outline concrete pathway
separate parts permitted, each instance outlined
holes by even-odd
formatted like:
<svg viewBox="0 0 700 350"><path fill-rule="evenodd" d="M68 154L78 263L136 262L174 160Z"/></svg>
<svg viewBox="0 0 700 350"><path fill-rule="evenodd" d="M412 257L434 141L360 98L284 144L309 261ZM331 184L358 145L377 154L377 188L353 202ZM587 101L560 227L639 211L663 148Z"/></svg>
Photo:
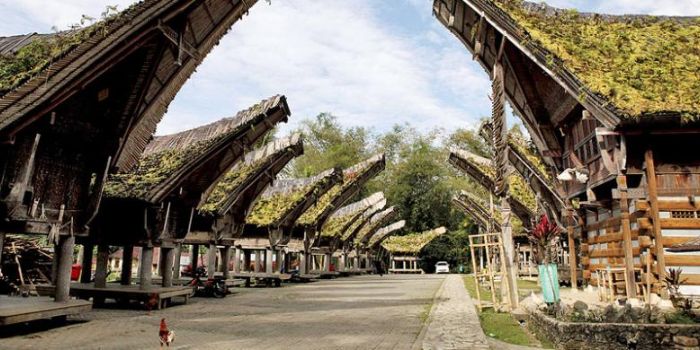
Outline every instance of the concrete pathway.
<svg viewBox="0 0 700 350"><path fill-rule="evenodd" d="M474 305L463 283L462 276L458 275L449 275L445 280L438 293L430 315L429 320L422 344L423 349L445 350L452 349L489 349L489 345L483 331Z"/></svg>
<svg viewBox="0 0 700 350"><path fill-rule="evenodd" d="M78 318L71 318L71 323L65 327L42 329L16 328L0 331L0 349L158 349L158 327L161 318L165 318L171 329L175 331L175 341L170 349L411 349L419 339L426 313L445 277L432 275L392 275L388 276L360 276L278 288L249 288L223 299L194 298L189 304L152 312L114 309L97 309Z"/></svg>

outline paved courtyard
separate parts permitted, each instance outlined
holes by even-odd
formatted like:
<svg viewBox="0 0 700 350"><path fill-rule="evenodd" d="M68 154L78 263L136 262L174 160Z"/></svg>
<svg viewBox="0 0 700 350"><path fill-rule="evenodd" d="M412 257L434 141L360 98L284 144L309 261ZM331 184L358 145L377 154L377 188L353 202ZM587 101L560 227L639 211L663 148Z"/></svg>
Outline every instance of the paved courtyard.
<svg viewBox="0 0 700 350"><path fill-rule="evenodd" d="M424 341L439 332L441 344L455 348L449 332L471 331L454 325L454 317L449 321L453 329L434 329L445 322L441 320L457 302L467 301L453 281L461 281L460 276L449 276L444 284L445 276L425 275L393 275L389 276L363 276L274 288L237 289L237 293L224 299L195 298L188 304L153 312L111 309L98 309L73 319L68 326L35 332L0 334L0 348L6 349L158 349L157 331L160 319L164 317L176 335L173 349L419 349L425 346ZM435 298L436 304L433 314L429 317L430 306ZM459 325L473 325L473 320L466 320ZM426 326L429 318L433 321L433 327ZM475 333L481 332L477 322ZM480 339L478 335L468 340Z"/></svg>

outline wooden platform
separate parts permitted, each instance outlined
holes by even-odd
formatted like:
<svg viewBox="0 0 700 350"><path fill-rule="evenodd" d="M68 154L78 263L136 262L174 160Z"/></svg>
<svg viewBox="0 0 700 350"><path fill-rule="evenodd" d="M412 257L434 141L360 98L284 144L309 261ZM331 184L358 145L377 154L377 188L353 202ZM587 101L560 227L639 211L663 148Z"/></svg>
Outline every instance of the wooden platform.
<svg viewBox="0 0 700 350"><path fill-rule="evenodd" d="M28 322L38 320L64 317L85 312L90 311L92 307L90 302L82 300L70 300L66 302L55 302L52 298L46 297L16 297L0 296L0 326Z"/></svg>
<svg viewBox="0 0 700 350"><path fill-rule="evenodd" d="M310 274L318 275L320 279L330 279L335 278L340 276L340 273L336 271L325 271L317 270L314 270L310 271Z"/></svg>
<svg viewBox="0 0 700 350"><path fill-rule="evenodd" d="M137 301L147 303L157 302L154 308L160 309L170 304L173 298L180 297L184 299L184 304L188 303L193 288L185 286L161 287L156 285L146 290L141 290L139 285L124 285L113 283L109 283L106 288L97 288L91 283L72 283L70 290L70 295L86 299L92 298L94 304L99 305L106 299L113 299L119 302L130 301Z"/></svg>
<svg viewBox="0 0 700 350"><path fill-rule="evenodd" d="M226 286L229 288L237 287L241 287L245 284L245 280L241 279L237 279L229 279L225 280ZM192 279L188 277L184 277L186 278L174 279L173 282L173 286L185 286L190 283ZM151 282L155 285L161 285L163 279L154 277Z"/></svg>
<svg viewBox="0 0 700 350"><path fill-rule="evenodd" d="M389 273L394 274L424 274L425 272L421 269L388 269Z"/></svg>
<svg viewBox="0 0 700 350"><path fill-rule="evenodd" d="M280 286L282 281L286 281L291 279L291 274L274 273L252 272L238 272L232 274L235 279L241 279L245 281L245 287L250 287L252 281L263 281L265 285L269 287L273 285L276 287Z"/></svg>

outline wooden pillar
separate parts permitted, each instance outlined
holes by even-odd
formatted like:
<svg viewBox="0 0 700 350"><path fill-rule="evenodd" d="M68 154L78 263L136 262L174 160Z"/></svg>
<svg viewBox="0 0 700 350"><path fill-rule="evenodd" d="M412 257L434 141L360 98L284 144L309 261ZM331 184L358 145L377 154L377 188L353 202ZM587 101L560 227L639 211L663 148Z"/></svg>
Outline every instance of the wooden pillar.
<svg viewBox="0 0 700 350"><path fill-rule="evenodd" d="M175 259L175 248L170 247L166 248L161 246L160 253L162 257L161 262L160 269L160 273L162 277L161 285L164 287L173 287L173 266Z"/></svg>
<svg viewBox="0 0 700 350"><path fill-rule="evenodd" d="M339 271L344 271L345 269L345 264L346 258L345 254L341 254L339 258L339 261L337 269Z"/></svg>
<svg viewBox="0 0 700 350"><path fill-rule="evenodd" d="M108 266L109 254L109 246L105 244L99 244L98 246L96 263L95 276L94 286L97 288L106 288L106 282Z"/></svg>
<svg viewBox="0 0 700 350"><path fill-rule="evenodd" d="M178 281L181 277L181 262L182 250L182 246L183 245L179 244L174 249L173 271L173 279Z"/></svg>
<svg viewBox="0 0 700 350"><path fill-rule="evenodd" d="M56 247L56 256L54 257L57 262L57 268L55 282L55 302L65 302L69 300L70 296L69 291L70 291L71 269L73 258L73 251L75 240L75 236L61 236L59 239L59 243Z"/></svg>
<svg viewBox="0 0 700 350"><path fill-rule="evenodd" d="M569 219L570 223L567 227L567 231L569 251L569 260L571 279L571 285L572 289L577 289L577 266L576 251L574 237L574 221L573 212L570 212Z"/></svg>
<svg viewBox="0 0 700 350"><path fill-rule="evenodd" d="M307 256L306 252L301 251L298 253L299 261L299 273L302 274L306 274L308 270L307 269Z"/></svg>
<svg viewBox="0 0 700 350"><path fill-rule="evenodd" d="M4 244L5 237L5 233L4 232L0 232L0 263L2 260L2 255ZM1 265L0 268L1 270Z"/></svg>
<svg viewBox="0 0 700 350"><path fill-rule="evenodd" d="M129 245L123 247L121 272L120 283L123 285L130 285L132 281L133 252L133 246Z"/></svg>
<svg viewBox="0 0 700 350"><path fill-rule="evenodd" d="M216 266L217 256L217 248L216 244L211 243L209 246L207 253L208 260L207 261L207 275L209 279L213 279L215 274L217 265Z"/></svg>
<svg viewBox="0 0 700 350"><path fill-rule="evenodd" d="M501 238L505 257L506 281L505 281L508 285L509 298L511 307L514 309L518 307L519 301L517 282L517 274L516 270L513 266L514 258L514 244L512 234L512 228L510 224L510 214L511 216L510 206L506 198L503 198L501 205L501 216L504 220L501 224L502 231Z"/></svg>
<svg viewBox="0 0 700 350"><path fill-rule="evenodd" d="M619 203L620 203L621 220L620 224L623 235L623 242L624 260L626 279L626 294L628 298L632 298L636 297L636 288L634 270L633 249L632 244L630 220L627 189L626 176L624 175L617 175L617 184L620 195Z"/></svg>
<svg viewBox="0 0 700 350"><path fill-rule="evenodd" d="M83 249L82 263L81 272L80 283L91 283L92 274L93 244L84 244Z"/></svg>
<svg viewBox="0 0 700 350"><path fill-rule="evenodd" d="M140 287L141 290L147 290L151 288L152 282L152 275L153 253L153 247L147 246L143 246L141 249L140 267L139 271Z"/></svg>
<svg viewBox="0 0 700 350"><path fill-rule="evenodd" d="M190 253L191 258L191 262L190 262L192 274L194 275L199 263L199 244L193 244L191 247L191 255Z"/></svg>
<svg viewBox="0 0 700 350"><path fill-rule="evenodd" d="M645 153L645 169L646 173L648 198L650 205L652 219L654 239L654 253L656 257L657 276L659 281L663 281L666 275L665 256L663 241L663 237L660 223L657 188L657 181L652 149L648 149ZM661 288L661 294L666 298L668 297L668 293L667 289Z"/></svg>
<svg viewBox="0 0 700 350"><path fill-rule="evenodd" d="M265 272L268 273L273 273L273 264L274 247L267 247L265 251Z"/></svg>
<svg viewBox="0 0 700 350"><path fill-rule="evenodd" d="M241 271L240 266L241 268L241 250L237 245L234 249L234 256L233 269L234 273L237 273Z"/></svg>
<svg viewBox="0 0 700 350"><path fill-rule="evenodd" d="M231 247L227 245L222 248L221 255L222 274L224 279L229 279L230 277L230 269L229 265L231 252Z"/></svg>
<svg viewBox="0 0 700 350"><path fill-rule="evenodd" d="M329 253L325 253L323 257L323 270L326 272L330 272L331 258L331 254Z"/></svg>
<svg viewBox="0 0 700 350"><path fill-rule="evenodd" d="M255 254L255 258L253 266L253 272L259 272L262 259L262 255L260 250L255 250L251 251L251 261L252 259L252 253L254 252Z"/></svg>

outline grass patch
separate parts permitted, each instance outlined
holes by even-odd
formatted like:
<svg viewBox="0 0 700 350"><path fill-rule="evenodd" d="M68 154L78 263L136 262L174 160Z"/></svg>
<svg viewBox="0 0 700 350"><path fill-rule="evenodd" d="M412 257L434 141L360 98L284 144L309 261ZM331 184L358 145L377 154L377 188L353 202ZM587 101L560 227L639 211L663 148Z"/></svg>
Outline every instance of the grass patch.
<svg viewBox="0 0 700 350"><path fill-rule="evenodd" d="M430 303L425 305L423 311L420 313L419 318L422 324L426 324L428 320L432 306L432 302Z"/></svg>
<svg viewBox="0 0 700 350"><path fill-rule="evenodd" d="M509 313L499 313L491 308L485 308L482 312L478 312L482 328L487 336L494 338L507 343L526 346L540 346ZM472 297L476 298L476 285L473 276L464 276L464 283L466 288ZM479 287L482 300L486 300L490 301L492 294L489 290ZM532 281L519 281L519 283L524 283L525 286ZM543 346L551 345L542 341ZM532 282L536 287L538 283Z"/></svg>

